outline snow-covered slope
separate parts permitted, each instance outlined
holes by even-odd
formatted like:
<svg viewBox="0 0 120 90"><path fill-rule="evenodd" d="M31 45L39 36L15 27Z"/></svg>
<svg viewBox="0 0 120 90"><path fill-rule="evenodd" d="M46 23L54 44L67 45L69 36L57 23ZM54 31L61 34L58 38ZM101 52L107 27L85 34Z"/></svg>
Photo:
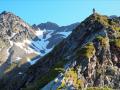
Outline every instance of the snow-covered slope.
<svg viewBox="0 0 120 90"><path fill-rule="evenodd" d="M35 50L35 51L40 52L40 55L43 56L47 53L51 51L55 45L56 45L69 35L71 34L72 30L74 30L77 26L79 23L75 23L67 26L61 26L61 27L58 25L54 23L50 22L45 22L47 23L42 23L38 25L35 25L34 23L33 27L34 29L38 29L40 30L41 28L42 32L42 35L36 35L39 36L33 39L35 40L33 40L31 45L29 46Z"/></svg>
<svg viewBox="0 0 120 90"><path fill-rule="evenodd" d="M9 69L8 65L9 66L13 65L14 63L18 65L19 66L26 65L24 66L28 67L31 65L35 64L36 61L46 54L52 50L55 45L56 45L70 34L74 28L79 24L77 23L71 25L59 27L60 26L54 23L49 22L45 23L40 23L42 24L30 26L29 24L24 21L19 17L10 12L7 12L5 11L0 14L0 67L0 72L4 72L7 69Z"/></svg>

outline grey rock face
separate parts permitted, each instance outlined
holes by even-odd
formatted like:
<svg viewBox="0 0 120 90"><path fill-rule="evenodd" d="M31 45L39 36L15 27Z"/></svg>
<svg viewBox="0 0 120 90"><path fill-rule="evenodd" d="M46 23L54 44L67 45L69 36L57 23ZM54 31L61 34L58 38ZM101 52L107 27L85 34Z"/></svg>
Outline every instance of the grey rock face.
<svg viewBox="0 0 120 90"><path fill-rule="evenodd" d="M9 65L13 63L11 62L17 62L17 58L21 59L27 55L25 51L15 44L18 42L22 42L21 43L25 40L27 39L31 40L35 37L36 37L33 33L32 31L35 31L30 25L25 22L20 18L19 17L14 15L13 13L4 11L4 13L3 11L0 15L0 66L1 64L0 72L3 73L4 73L4 71L5 69L9 68L6 66L10 66ZM26 60L22 60L22 62L27 62ZM3 71L3 69L3 67L4 69Z"/></svg>

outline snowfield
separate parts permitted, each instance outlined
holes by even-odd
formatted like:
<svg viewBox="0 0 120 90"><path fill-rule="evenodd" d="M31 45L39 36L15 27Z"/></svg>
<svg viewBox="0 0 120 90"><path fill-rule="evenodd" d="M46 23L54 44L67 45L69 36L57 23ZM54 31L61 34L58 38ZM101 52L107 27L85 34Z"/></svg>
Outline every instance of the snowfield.
<svg viewBox="0 0 120 90"><path fill-rule="evenodd" d="M26 55L33 54L33 53L41 57L42 57L46 54L50 52L54 47L55 46L53 46L49 48L47 48L50 43L51 43L49 39L56 38L52 35L55 35L57 36L56 39L58 38L59 40L59 36L56 35L59 35L60 35L65 38L71 33L71 31L65 32L66 31L60 32L56 32L53 30L45 30L47 29L41 30L39 28L35 31L31 31L35 34L36 37L33 39L29 39L27 38L25 39L21 42L15 42L10 40L12 38L17 34L15 33L14 32L9 40L10 44L11 45L9 49L8 47L7 54L8 58L10 54L9 52L10 48L11 48L15 46L19 47L20 49L24 51ZM27 60L25 60L31 64L29 65L32 65L36 63L39 59L38 58L36 59L31 60L30 57L26 57ZM22 59L22 57L18 55L18 56L15 57L15 61L23 60Z"/></svg>

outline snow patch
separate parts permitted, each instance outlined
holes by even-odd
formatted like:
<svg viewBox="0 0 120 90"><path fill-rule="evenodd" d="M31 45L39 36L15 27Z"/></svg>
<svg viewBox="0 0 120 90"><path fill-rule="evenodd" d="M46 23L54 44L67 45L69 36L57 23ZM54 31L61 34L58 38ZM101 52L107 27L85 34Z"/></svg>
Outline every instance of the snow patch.
<svg viewBox="0 0 120 90"><path fill-rule="evenodd" d="M11 48L8 48L7 51L7 57L10 55L9 50Z"/></svg>
<svg viewBox="0 0 120 90"><path fill-rule="evenodd" d="M17 74L21 75L24 73L20 72Z"/></svg>
<svg viewBox="0 0 120 90"><path fill-rule="evenodd" d="M31 65L35 64L39 59L32 60L29 58L27 58L27 60L30 64Z"/></svg>
<svg viewBox="0 0 120 90"><path fill-rule="evenodd" d="M9 59L10 53L9 51L11 47L10 46L7 50L7 59ZM8 62L11 64L13 62Z"/></svg>
<svg viewBox="0 0 120 90"><path fill-rule="evenodd" d="M27 55L28 54L33 53L40 54L40 53L35 51L31 48L29 46L31 43L31 41L27 39L25 41L24 39L22 43L20 42L15 43L15 45L19 47L25 51Z"/></svg>
<svg viewBox="0 0 120 90"><path fill-rule="evenodd" d="M49 31L49 30L47 30L49 32L46 34L46 38L44 40L43 35L44 33L46 33L46 30L39 30L38 32L40 32L38 33L38 37L40 39L34 41L34 40L31 42L30 46L31 46L31 48L33 48L36 52L39 52L41 56L44 56L46 53L50 52L52 50L52 48L50 49L45 48L47 47L47 45L49 44L49 41L46 40L51 37L51 35L54 32L51 30ZM42 53L40 52L42 50L45 51L45 53ZM41 32L42 32L42 33ZM41 34L40 34L41 33Z"/></svg>
<svg viewBox="0 0 120 90"><path fill-rule="evenodd" d="M17 57L16 58L17 62L18 61L22 59L23 58Z"/></svg>
<svg viewBox="0 0 120 90"><path fill-rule="evenodd" d="M36 37L37 36L39 36L43 35L44 31L39 29L35 32Z"/></svg>
<svg viewBox="0 0 120 90"><path fill-rule="evenodd" d="M11 39L12 38L18 33L12 33Z"/></svg>
<svg viewBox="0 0 120 90"><path fill-rule="evenodd" d="M14 43L12 43L14 42L10 40L10 44L12 47Z"/></svg>
<svg viewBox="0 0 120 90"><path fill-rule="evenodd" d="M70 32L58 32L58 34L62 34L63 35L66 37L72 33L72 31L68 31Z"/></svg>

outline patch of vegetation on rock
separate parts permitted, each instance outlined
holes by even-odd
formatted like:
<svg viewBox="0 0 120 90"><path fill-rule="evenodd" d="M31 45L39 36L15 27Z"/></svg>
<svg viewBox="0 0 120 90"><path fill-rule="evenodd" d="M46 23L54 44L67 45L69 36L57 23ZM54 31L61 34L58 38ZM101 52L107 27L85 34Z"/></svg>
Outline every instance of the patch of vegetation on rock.
<svg viewBox="0 0 120 90"><path fill-rule="evenodd" d="M108 38L100 36L97 36L96 39L97 40L99 41L102 47L104 47L108 45Z"/></svg>
<svg viewBox="0 0 120 90"><path fill-rule="evenodd" d="M119 34L120 30L120 26L119 23L120 21L117 19L111 19L108 17L104 15L99 15L101 14L96 13L95 16L90 17L97 22L101 23L101 24L107 28L109 27L110 28L113 30L117 31Z"/></svg>
<svg viewBox="0 0 120 90"><path fill-rule="evenodd" d="M114 39L110 41L110 44L114 45L119 48L120 48L120 39Z"/></svg>
<svg viewBox="0 0 120 90"><path fill-rule="evenodd" d="M79 58L81 56L88 57L88 58L94 55L95 51L95 49L93 43L92 42L87 44L86 43L85 47L81 48L77 50L76 54Z"/></svg>
<svg viewBox="0 0 120 90"><path fill-rule="evenodd" d="M109 22L108 24L109 21L107 16L103 16L98 14L95 15L95 20L101 23L106 26L109 26Z"/></svg>
<svg viewBox="0 0 120 90"><path fill-rule="evenodd" d="M84 80L79 79L78 76L77 72L74 68L70 68L64 75L64 77L62 81L62 83L58 88L57 90L67 89L65 88L67 88L67 84L72 82L73 87L78 89L82 89L84 84Z"/></svg>
<svg viewBox="0 0 120 90"><path fill-rule="evenodd" d="M85 90L113 90L111 88L107 87L89 87Z"/></svg>

